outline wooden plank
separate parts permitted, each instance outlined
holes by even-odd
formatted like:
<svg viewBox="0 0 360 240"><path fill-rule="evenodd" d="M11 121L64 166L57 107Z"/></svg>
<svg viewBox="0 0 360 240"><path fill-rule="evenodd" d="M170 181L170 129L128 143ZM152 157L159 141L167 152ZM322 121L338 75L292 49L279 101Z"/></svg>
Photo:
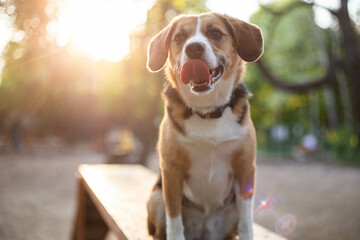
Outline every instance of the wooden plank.
<svg viewBox="0 0 360 240"><path fill-rule="evenodd" d="M152 239L148 236L146 222L147 214L146 207L146 203L157 177L154 173L142 166L138 165L115 165L95 164L93 165L81 165L79 168L80 175L83 179L86 190L103 218L108 226L118 239L141 240ZM254 230L255 240L284 240L284 238L254 223Z"/></svg>
<svg viewBox="0 0 360 240"><path fill-rule="evenodd" d="M253 225L254 236L254 240L287 240L284 237L277 234L276 234L270 230L255 223Z"/></svg>
<svg viewBox="0 0 360 240"><path fill-rule="evenodd" d="M75 228L73 229L72 238L74 240L97 240L104 239L109 229L107 225L104 220L103 216L99 213L98 208L94 203L93 198L90 197L89 193L93 195L93 194L86 185L86 184L83 178L79 176L78 179L78 195L77 197L78 201L77 206L77 210L75 222Z"/></svg>
<svg viewBox="0 0 360 240"><path fill-rule="evenodd" d="M93 200L103 218L118 239L140 239L149 239L147 232L146 219L147 215L146 206L146 202L150 194L152 188L156 180L156 175L140 165L81 165L79 169L80 174L83 178L88 188L87 190L93 192L89 195Z"/></svg>

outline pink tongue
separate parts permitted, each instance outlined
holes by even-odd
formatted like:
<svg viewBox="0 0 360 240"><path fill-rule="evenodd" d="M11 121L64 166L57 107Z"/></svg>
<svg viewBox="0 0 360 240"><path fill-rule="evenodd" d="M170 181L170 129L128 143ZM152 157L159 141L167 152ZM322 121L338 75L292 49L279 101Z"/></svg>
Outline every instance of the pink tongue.
<svg viewBox="0 0 360 240"><path fill-rule="evenodd" d="M210 82L210 78L209 71L206 64L202 61L198 59L193 59L188 61L183 65L183 66L181 70L181 80L184 84L188 84L191 81L198 84L205 82L208 83Z"/></svg>

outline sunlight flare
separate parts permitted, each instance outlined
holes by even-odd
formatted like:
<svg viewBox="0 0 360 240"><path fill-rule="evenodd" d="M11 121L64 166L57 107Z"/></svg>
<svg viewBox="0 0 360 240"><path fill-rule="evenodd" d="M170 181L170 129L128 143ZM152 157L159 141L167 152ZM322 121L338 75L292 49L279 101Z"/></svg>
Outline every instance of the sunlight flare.
<svg viewBox="0 0 360 240"><path fill-rule="evenodd" d="M89 54L93 60L98 61L98 60L119 61L129 53L129 34L139 25L145 23L147 10L153 5L153 0L124 1L112 0L87 0L67 1L65 0L58 4L59 11L57 19L50 22L47 27L50 37L55 38L57 45L62 46L69 44L74 51L79 51ZM51 5L46 9L52 9Z"/></svg>

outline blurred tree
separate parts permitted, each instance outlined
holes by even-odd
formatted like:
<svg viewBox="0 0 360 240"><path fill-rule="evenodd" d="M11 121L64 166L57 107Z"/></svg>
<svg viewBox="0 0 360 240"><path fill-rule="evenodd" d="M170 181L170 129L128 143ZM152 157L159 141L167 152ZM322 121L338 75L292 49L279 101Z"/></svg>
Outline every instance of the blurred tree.
<svg viewBox="0 0 360 240"><path fill-rule="evenodd" d="M158 0L151 9L147 12L147 22L130 36L131 50L130 56L118 64L118 75L120 79L126 76L125 85L124 81L120 82L111 81L111 77L105 80L103 96L109 111L117 114L118 119L127 119L126 124L132 128L141 139L144 144L144 151L140 160L144 163L148 154L153 151L157 139L158 125L163 111L162 102L160 99L161 92L163 87L166 83L165 77L163 72L155 73L151 73L146 69L147 53L147 47L149 40L171 21L171 19L181 13L200 13L206 11L205 0L197 0L193 1L187 0ZM113 104L116 102L126 103L121 106ZM131 91L131 95L127 94ZM119 107L123 109L115 109Z"/></svg>
<svg viewBox="0 0 360 240"><path fill-rule="evenodd" d="M35 87L39 84L38 78L44 79L34 67L29 68L26 62L30 62L36 56L43 55L45 46L39 46L40 39L46 31L46 26L49 19L44 10L47 1L16 1L10 0L8 1L1 1L0 6L4 10L3 13L9 15L13 20L13 38L4 51L2 55L6 62L6 66L2 74L2 84L0 90L0 112L2 112L4 117L12 112L15 114L22 114L30 111L38 106L37 102L39 98L38 94L40 90ZM35 66L42 67L41 64L35 63ZM43 73L47 70L43 69Z"/></svg>
<svg viewBox="0 0 360 240"><path fill-rule="evenodd" d="M2 83L0 89L0 124L11 113L30 116L37 119L37 134L56 134L70 140L85 137L100 137L113 125L120 124L134 130L145 145L145 149L142 159L144 160L149 151L153 150L157 137L157 128L156 121L162 113L160 93L165 82L164 73L151 74L146 68L147 48L148 41L169 22L171 18L180 13L198 13L206 10L205 0L190 1L186 0L158 0L148 12L147 21L144 26L139 26L131 36L131 53L119 63L110 63L105 61L93 62L90 58L83 55L71 53L69 44L59 48L56 38L50 34L52 20L56 20L59 5L53 0L36 1L38 0L20 1L0 1L1 14L7 14L14 19L13 31L18 40L12 39L8 46L2 54L6 61L6 65L2 73Z"/></svg>
<svg viewBox="0 0 360 240"><path fill-rule="evenodd" d="M305 93L315 89L323 88L326 110L330 127L336 127L339 125L338 112L335 105L334 91L342 91L342 98L344 115L350 114L347 105L351 102L353 108L351 114L353 117L352 126L360 138L360 96L358 92L360 89L360 45L359 34L355 29L354 24L349 16L348 5L348 0L340 0L339 9L335 10L329 9L318 5L312 1L290 0L285 1L278 1L271 4L261 6L261 13L256 14L258 16L262 14L268 18L265 28L268 36L267 51L264 58L257 63L260 70L269 82L276 87L282 90L295 93ZM317 6L327 10L337 19L338 28L323 30L318 27L314 24L314 16L313 7ZM293 76L289 75L281 75L281 71L286 67L280 67L281 61L276 61L271 57L274 50L273 45L277 51L276 44L281 44L283 56L282 61L290 61L293 66L288 67L293 71ZM306 64L313 68L320 70L325 67L322 74L316 76L311 76L307 70L303 69L307 76L300 76L301 81L294 82L298 74L295 66L299 66L299 63ZM298 17L296 22L292 21L293 30L283 27L285 21L290 20L289 15L294 16L295 12L299 12L300 8L308 12L302 18ZM286 31L289 36L279 41L279 39L274 40L274 35L281 31ZM285 57L288 55L298 53L297 48L308 48L305 55L297 55L301 60L293 56ZM344 91L347 84L350 90L350 97L351 101L347 101ZM297 46L293 43L292 48L287 47L286 42L290 38ZM270 69L265 62L269 63L271 60ZM311 59L318 59L315 62ZM347 79L338 79L343 77ZM333 81L338 80L338 83Z"/></svg>
<svg viewBox="0 0 360 240"><path fill-rule="evenodd" d="M104 132L108 117L101 107L97 90L98 77L94 67L95 63L90 58L83 55L69 53L69 46L59 47L54 37L49 34L49 22L57 17L57 4L52 0L39 1L35 0L23 1L14 1L10 0L3 2L1 7L5 9L5 13L11 15L15 20L13 26L14 37L2 54L6 61L6 65L2 73L2 83L0 87L0 110L2 121L8 116L12 114L29 117L36 120L36 135L43 135L55 134L69 140L74 140L85 137L95 137Z"/></svg>

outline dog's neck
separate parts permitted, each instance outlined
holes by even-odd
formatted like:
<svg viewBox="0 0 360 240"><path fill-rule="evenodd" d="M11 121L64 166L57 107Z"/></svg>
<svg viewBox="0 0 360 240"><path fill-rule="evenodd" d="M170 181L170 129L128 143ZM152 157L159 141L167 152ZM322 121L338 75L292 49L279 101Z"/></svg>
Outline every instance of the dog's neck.
<svg viewBox="0 0 360 240"><path fill-rule="evenodd" d="M171 104L176 104L180 107L185 108L184 113L184 119L188 118L194 113L204 119L217 118L221 118L225 108L229 107L233 109L238 102L242 99L247 99L252 95L247 89L245 85L241 81L233 91L230 98L228 102L220 106L214 108L214 110L205 113L198 111L194 110L190 107L186 105L184 101L180 95L177 89L170 84L168 85L163 94L165 101L167 101ZM243 114L247 113L243 110ZM240 115L240 119L244 118Z"/></svg>
<svg viewBox="0 0 360 240"><path fill-rule="evenodd" d="M218 118L222 117L223 111L224 111L226 107L234 108L235 104L237 103L239 99L243 98L249 94L250 94L246 87L243 83L240 83L234 90L231 95L231 97L229 101L227 103L220 106L216 108L212 111L208 112L204 114L204 113L197 111L193 111L202 118L205 119L214 118Z"/></svg>

